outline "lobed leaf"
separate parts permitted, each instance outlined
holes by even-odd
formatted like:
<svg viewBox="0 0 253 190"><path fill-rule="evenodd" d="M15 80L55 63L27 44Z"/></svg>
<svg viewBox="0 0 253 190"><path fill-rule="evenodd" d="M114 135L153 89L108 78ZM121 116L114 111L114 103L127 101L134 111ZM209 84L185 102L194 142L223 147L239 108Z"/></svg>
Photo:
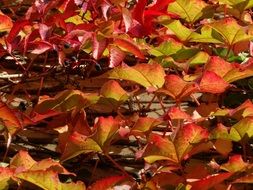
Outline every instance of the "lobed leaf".
<svg viewBox="0 0 253 190"><path fill-rule="evenodd" d="M136 66L130 67L126 65L123 65L116 67L102 75L97 78L119 79L131 81L141 85L147 88L152 87L159 88L163 86L165 80L164 79L165 74L164 70L160 65L156 64L137 64ZM156 73L155 75L153 74Z"/></svg>

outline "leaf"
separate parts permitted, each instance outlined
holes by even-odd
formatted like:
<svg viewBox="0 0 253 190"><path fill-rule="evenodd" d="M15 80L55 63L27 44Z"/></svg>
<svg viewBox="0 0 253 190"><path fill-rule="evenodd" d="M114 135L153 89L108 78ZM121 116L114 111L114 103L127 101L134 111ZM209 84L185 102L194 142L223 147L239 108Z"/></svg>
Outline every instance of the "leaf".
<svg viewBox="0 0 253 190"><path fill-rule="evenodd" d="M114 41L114 45L115 45L133 54L139 58L141 59L145 59L145 57L141 50L140 50L138 46L129 40L124 39L120 38L115 38Z"/></svg>
<svg viewBox="0 0 253 190"><path fill-rule="evenodd" d="M193 124L187 124L181 127L177 133L173 142L176 149L178 160L180 161L187 157L190 152L195 146L204 141L208 139L209 134L207 130L199 126L192 123Z"/></svg>
<svg viewBox="0 0 253 190"><path fill-rule="evenodd" d="M218 173L220 174L215 174L208 176L207 177L191 183L192 187L191 190L199 190L199 189L203 190L207 190L223 182L225 182L223 181L227 179L233 174L231 173Z"/></svg>
<svg viewBox="0 0 253 190"><path fill-rule="evenodd" d="M159 135L155 134L151 134L148 140L148 144L146 147L144 152L142 156L146 162L150 163L150 164L160 160L168 160L173 162L178 163L179 160L178 159L175 146L174 146L173 142L166 137L162 137Z"/></svg>
<svg viewBox="0 0 253 190"><path fill-rule="evenodd" d="M190 121L192 120L190 115L188 115L188 114L177 107L171 107L167 112L164 117L165 120L183 119L184 120Z"/></svg>
<svg viewBox="0 0 253 190"><path fill-rule="evenodd" d="M234 181L233 183L238 184L244 183L249 184L253 184L253 174L251 174L253 173L249 174L245 176L239 178Z"/></svg>
<svg viewBox="0 0 253 190"><path fill-rule="evenodd" d="M0 189L3 190L7 190L9 189L9 185L11 180L12 175L13 177L14 171L12 169L0 167Z"/></svg>
<svg viewBox="0 0 253 190"><path fill-rule="evenodd" d="M113 68L120 65L124 59L125 58L125 54L122 50L115 46L110 46L109 49L110 56L109 59L110 59L109 64L109 68Z"/></svg>
<svg viewBox="0 0 253 190"><path fill-rule="evenodd" d="M209 24L208 25L221 34L223 38L225 43L230 46L242 41L248 41L252 39L253 37L253 36L246 34L242 27L237 23L235 19L230 18L226 18L221 20L213 22Z"/></svg>
<svg viewBox="0 0 253 190"><path fill-rule="evenodd" d="M241 155L234 155L230 157L229 156L229 161L226 163L221 165L220 169L222 169L229 172L233 173L235 172L239 172L239 171L241 172L245 170L248 165L248 163L245 163L242 158Z"/></svg>
<svg viewBox="0 0 253 190"><path fill-rule="evenodd" d="M105 150L110 144L119 129L119 120L115 119L112 117L105 118L103 117L99 117L98 122L95 124L94 129L96 131L92 138L100 147L101 149Z"/></svg>
<svg viewBox="0 0 253 190"><path fill-rule="evenodd" d="M171 41L165 41L161 43L158 47L151 48L149 51L150 54L156 56L156 57L161 56L167 55L165 56L167 56L175 54L181 50L183 48L184 48L183 44L178 42L174 40L169 40Z"/></svg>
<svg viewBox="0 0 253 190"><path fill-rule="evenodd" d="M234 141L240 141L244 139L245 138L251 138L253 135L253 117L248 117L244 118L231 127L230 134L230 138Z"/></svg>
<svg viewBox="0 0 253 190"><path fill-rule="evenodd" d="M210 71L215 73L221 77L223 78L226 74L234 68L234 67L231 63L227 62L223 59L220 57L216 56L212 56L209 61L205 66L205 70L208 71Z"/></svg>
<svg viewBox="0 0 253 190"><path fill-rule="evenodd" d="M53 48L53 46L49 43L45 41L35 41L37 42L33 42L32 45L34 46L32 51L31 52L31 53L36 54L41 54Z"/></svg>
<svg viewBox="0 0 253 190"><path fill-rule="evenodd" d="M108 99L112 99L117 101L122 102L126 101L128 99L128 95L126 91L122 88L118 82L114 80L110 80L103 85L100 90L100 94L104 97Z"/></svg>
<svg viewBox="0 0 253 190"><path fill-rule="evenodd" d="M97 94L87 93L82 93L81 91L75 90L66 90L58 94L53 98L48 98L44 100L35 106L35 111L41 114L48 112L49 110L53 110L59 112L64 112L69 111L75 108L81 109L89 106L96 103L99 99L99 97Z"/></svg>
<svg viewBox="0 0 253 190"><path fill-rule="evenodd" d="M45 170L49 171L53 171L58 173L61 174L65 174L70 175L68 174L74 175L76 174L67 171L60 163L56 161L51 159L52 158L47 158L49 159L44 159L40 161L39 161L31 167L29 171L37 171L41 170L45 171Z"/></svg>
<svg viewBox="0 0 253 190"><path fill-rule="evenodd" d="M190 42L205 43L211 43L218 44L223 43L224 40L223 39L221 35L222 34L220 34L210 26L205 24L205 26L204 24L200 30L200 33L195 32L191 34L190 38Z"/></svg>
<svg viewBox="0 0 253 190"><path fill-rule="evenodd" d="M239 120L246 117L251 116L253 116L253 104L250 100L246 100L246 101L236 108L231 110L230 109L229 115L234 117L238 119Z"/></svg>
<svg viewBox="0 0 253 190"><path fill-rule="evenodd" d="M180 41L185 42L190 40L191 39L191 35L193 35L194 31L193 31L181 24L182 23L178 20L172 20L168 23L164 22L161 23L166 27L169 28L177 37ZM197 35L196 33L195 35Z"/></svg>
<svg viewBox="0 0 253 190"><path fill-rule="evenodd" d="M207 63L209 59L209 57L208 53L204 52L205 51L201 51L199 52L190 59L189 58L188 63L190 66L201 65Z"/></svg>
<svg viewBox="0 0 253 190"><path fill-rule="evenodd" d="M205 13L206 15L208 11L207 7L208 7L206 3L204 1L200 0L190 0L192 1L184 0L176 0L176 1L170 4L169 3L168 10L169 11L178 15L183 19L190 23L193 23L203 16Z"/></svg>
<svg viewBox="0 0 253 190"><path fill-rule="evenodd" d="M122 15L125 26L125 32L127 33L131 27L133 23L130 11L126 8L123 7L122 10Z"/></svg>
<svg viewBox="0 0 253 190"><path fill-rule="evenodd" d="M13 26L13 24L11 18L6 15L0 13L0 32L10 31Z"/></svg>
<svg viewBox="0 0 253 190"><path fill-rule="evenodd" d="M147 4L147 0L139 0L136 4L134 9L133 10L132 15L133 19L137 20L140 24L143 24L144 22L144 13L145 7Z"/></svg>
<svg viewBox="0 0 253 190"><path fill-rule="evenodd" d="M0 101L0 125L3 125L7 130L10 135L12 135L16 134L19 130L23 128L23 127L16 114L14 110L10 109L6 104Z"/></svg>
<svg viewBox="0 0 253 190"><path fill-rule="evenodd" d="M215 73L210 71L206 71L204 72L199 85L202 92L207 92L215 94L222 93L229 87L229 84L219 76Z"/></svg>
<svg viewBox="0 0 253 190"><path fill-rule="evenodd" d="M68 185L61 183L58 177L58 174L52 171L26 171L14 175L20 179L22 179L36 185L41 188L45 190L59 190L66 189L66 187L72 188L78 190L84 190L86 189L83 183L81 182L68 184Z"/></svg>
<svg viewBox="0 0 253 190"><path fill-rule="evenodd" d="M243 0L217 0L221 3L223 3L228 5L234 8L235 9L239 10L240 14L241 13L245 10L253 7L253 1L251 0L245 0L247 1Z"/></svg>
<svg viewBox="0 0 253 190"><path fill-rule="evenodd" d="M100 59L103 53L107 46L107 42L106 38L101 37L101 39L97 39L99 38L98 36L94 36L93 39L93 53L92 51L93 58L97 60Z"/></svg>
<svg viewBox="0 0 253 190"><path fill-rule="evenodd" d="M165 74L164 70L160 65L156 64L137 64L136 66L130 67L126 65L123 65L116 67L102 75L97 78L119 79L132 81L143 86L147 88L149 87L153 87L158 88L162 87L164 83L164 78Z"/></svg>
<svg viewBox="0 0 253 190"><path fill-rule="evenodd" d="M159 93L163 93L170 96L177 101L179 101L195 92L199 91L198 90L198 87L196 83L192 82L187 82L185 81L177 75L172 74L165 76L165 82L164 87L158 90L157 92Z"/></svg>
<svg viewBox="0 0 253 190"><path fill-rule="evenodd" d="M37 163L28 153L27 151L21 150L11 159L10 164L10 168L17 168L21 167L21 168L26 170L30 169L33 165Z"/></svg>
<svg viewBox="0 0 253 190"><path fill-rule="evenodd" d="M126 177L124 176L110 176L112 177L107 177L99 180L92 184L89 188L89 190L99 190L101 189L106 190L110 190L119 183L126 179Z"/></svg>
<svg viewBox="0 0 253 190"><path fill-rule="evenodd" d="M75 132L71 135L70 135L64 151L61 157L61 162L63 162L79 155L83 153L98 152L102 152L102 150L100 146L92 139L86 136L80 134L76 132Z"/></svg>
<svg viewBox="0 0 253 190"><path fill-rule="evenodd" d="M160 124L161 124L162 121L154 118L148 117L140 117L136 122L133 127L132 127L130 132L131 134L136 136L141 135L139 136L143 135L147 135L146 136L151 132L153 128Z"/></svg>

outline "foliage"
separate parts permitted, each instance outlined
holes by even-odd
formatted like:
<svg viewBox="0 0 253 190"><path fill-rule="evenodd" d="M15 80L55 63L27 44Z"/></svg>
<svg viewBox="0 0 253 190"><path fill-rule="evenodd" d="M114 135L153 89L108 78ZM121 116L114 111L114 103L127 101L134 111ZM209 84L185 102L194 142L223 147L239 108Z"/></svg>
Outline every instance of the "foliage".
<svg viewBox="0 0 253 190"><path fill-rule="evenodd" d="M252 97L253 55L252 51L253 27L252 14L253 0L158 0L154 1L140 0L57 0L53 1L41 0L17 0L13 1L1 0L0 5L0 86L1 93L0 108L0 140L6 150L1 152L0 175L0 189L39 189L54 190L75 189L79 190L90 189L185 189L189 190L226 189L251 189L253 181L252 145L253 129L253 108ZM114 173L107 172L100 178L98 174L99 164L114 168ZM122 142L134 156L130 165L125 156L117 153L123 152ZM84 177L80 173L90 162L93 170ZM127 169L133 163L134 172Z"/></svg>

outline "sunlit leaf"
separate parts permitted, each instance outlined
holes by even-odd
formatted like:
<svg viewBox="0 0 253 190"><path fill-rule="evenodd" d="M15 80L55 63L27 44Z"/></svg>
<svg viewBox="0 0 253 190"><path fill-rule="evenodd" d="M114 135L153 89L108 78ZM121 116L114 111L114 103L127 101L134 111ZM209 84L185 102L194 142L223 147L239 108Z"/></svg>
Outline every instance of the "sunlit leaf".
<svg viewBox="0 0 253 190"><path fill-rule="evenodd" d="M115 119L112 117L105 118L103 117L99 117L98 122L95 124L94 129L96 131L93 137L91 138L102 148L100 149L106 148L106 146L110 145L110 143L113 139L113 138L118 130L119 130L119 120Z"/></svg>
<svg viewBox="0 0 253 190"><path fill-rule="evenodd" d="M220 168L229 172L236 172L243 171L248 165L248 163L244 162L241 156L242 155L234 155L230 157L229 156L229 161L227 163L223 164L222 164Z"/></svg>
<svg viewBox="0 0 253 190"><path fill-rule="evenodd" d="M104 178L99 180L92 184L89 188L91 190L97 190L101 189L105 190L109 190L113 189L113 187L126 179L126 177L124 176L112 176L110 177Z"/></svg>
<svg viewBox="0 0 253 190"><path fill-rule="evenodd" d="M199 85L202 92L207 92L215 94L218 93L223 93L229 86L229 84L219 76L215 73L210 71L205 71L202 77Z"/></svg>
<svg viewBox="0 0 253 190"><path fill-rule="evenodd" d="M61 157L61 160L62 162L72 158L83 153L96 152L101 152L102 150L100 146L92 139L86 136L80 134L76 132L74 132L69 138L64 151Z"/></svg>
<svg viewBox="0 0 253 190"><path fill-rule="evenodd" d="M6 15L0 13L0 32L9 31L10 31L13 25L11 18Z"/></svg>
<svg viewBox="0 0 253 190"><path fill-rule="evenodd" d="M197 125L193 124L189 124L182 126L177 133L173 142L176 149L178 160L183 160L187 155L197 144L207 140L209 134L207 130Z"/></svg>
<svg viewBox="0 0 253 190"><path fill-rule="evenodd" d="M12 175L13 177L14 171L8 168L6 168L0 167L0 189L4 190L8 190L9 189L9 185L11 180Z"/></svg>
<svg viewBox="0 0 253 190"><path fill-rule="evenodd" d="M45 190L57 190L66 189L66 187L78 190L84 190L86 189L83 183L79 182L75 184L76 183L73 183L66 185L60 182L59 177L58 179L58 174L52 171L26 171L14 175L20 179L22 179L36 185L41 188Z"/></svg>
<svg viewBox="0 0 253 190"><path fill-rule="evenodd" d="M136 66L130 67L126 65L123 65L116 67L104 74L99 77L100 78L120 79L125 80L131 81L141 85L147 88L149 87L153 87L158 88L162 87L164 83L164 78L165 74L164 70L160 65L156 64L137 64Z"/></svg>
<svg viewBox="0 0 253 190"><path fill-rule="evenodd" d="M253 37L253 36L247 34L244 30L234 19L230 18L225 18L225 19L213 22L209 24L208 25L221 34L223 38L225 43L230 46L241 41L251 40Z"/></svg>
<svg viewBox="0 0 253 190"><path fill-rule="evenodd" d="M233 141L239 141L244 139L245 138L251 138L253 135L253 118L251 117L247 117L245 118L244 118L231 127L230 134L230 136Z"/></svg>
<svg viewBox="0 0 253 190"><path fill-rule="evenodd" d="M21 129L22 129L22 125L20 121L17 116L17 113L13 110L9 108L6 104L0 101L0 125L3 125L11 135L14 135L15 133Z"/></svg>
<svg viewBox="0 0 253 190"><path fill-rule="evenodd" d="M145 161L149 163L154 163L155 161L162 160L169 160L176 163L178 162L178 159L175 146L174 146L173 142L166 137L164 137L164 138L156 134L151 134L149 138L149 143L145 149L145 151L143 155L142 155Z"/></svg>
<svg viewBox="0 0 253 190"><path fill-rule="evenodd" d="M114 40L114 44L119 47L127 51L128 52L129 52L142 59L145 59L145 57L141 50L140 50L138 46L129 40L121 38L115 38Z"/></svg>
<svg viewBox="0 0 253 190"><path fill-rule="evenodd" d="M211 8L208 8L208 6L204 1L200 0L192 0L190 1L186 0L176 0L176 1L170 4L168 8L168 11L175 13L181 17L183 19L190 23L194 23L196 21L201 17L211 11Z"/></svg>
<svg viewBox="0 0 253 190"><path fill-rule="evenodd" d="M161 120L155 119L156 118L146 117L140 117L136 122L132 128L131 127L131 131L130 133L134 135L140 135L147 134L151 132L153 128L161 123Z"/></svg>
<svg viewBox="0 0 253 190"><path fill-rule="evenodd" d="M158 90L157 92L162 93L163 93L170 96L174 99L178 101L182 100L181 99L190 95L193 93L198 91L198 87L196 83L192 82L189 82L185 81L180 77L178 75L170 74L165 77L165 83L164 87Z"/></svg>
<svg viewBox="0 0 253 190"><path fill-rule="evenodd" d="M39 103L35 108L36 112L41 113L41 114L46 112L50 110L52 110L60 112L69 111L75 108L80 108L78 109L84 108L91 105L96 103L98 101L99 97L97 94L87 93L82 93L81 91L75 90L67 90L62 92L61 92L53 98L49 98Z"/></svg>
<svg viewBox="0 0 253 190"><path fill-rule="evenodd" d="M245 0L247 1L243 0L218 0L218 2L226 4L234 8L235 9L239 10L240 14L241 13L245 10L250 8L253 7L253 1L251 0Z"/></svg>
<svg viewBox="0 0 253 190"><path fill-rule="evenodd" d="M30 169L33 165L37 163L28 153L27 151L21 150L22 151L18 151L20 152L18 153L12 158L10 162L10 166L11 168L15 168L22 167L22 168L28 170L26 169Z"/></svg>
<svg viewBox="0 0 253 190"><path fill-rule="evenodd" d="M115 46L110 46L109 49L110 56L110 60L109 67L112 68L113 68L120 65L124 59L125 58L125 54L122 50Z"/></svg>
<svg viewBox="0 0 253 190"><path fill-rule="evenodd" d="M207 190L215 186L216 185L221 183L225 181L224 180L228 179L232 174L233 173L218 173L220 174L216 174L208 176L205 178L199 180L195 182L191 183L192 186L191 190L198 190L200 189Z"/></svg>

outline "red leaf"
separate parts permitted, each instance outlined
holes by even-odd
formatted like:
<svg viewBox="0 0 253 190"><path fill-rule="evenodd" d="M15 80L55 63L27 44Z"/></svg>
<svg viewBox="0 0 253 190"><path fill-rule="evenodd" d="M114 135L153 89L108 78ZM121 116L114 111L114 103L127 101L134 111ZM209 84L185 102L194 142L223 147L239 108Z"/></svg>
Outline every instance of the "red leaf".
<svg viewBox="0 0 253 190"><path fill-rule="evenodd" d="M114 44L120 47L125 49L136 56L142 59L145 59L145 57L141 50L138 47L138 46L133 43L129 41L124 39L117 38L115 39L114 40Z"/></svg>
<svg viewBox="0 0 253 190"><path fill-rule="evenodd" d="M181 110L177 107L171 107L168 111L164 117L165 120L169 119L173 120L174 119L184 119L189 121L190 119L191 121L191 116L189 115L185 112Z"/></svg>
<svg viewBox="0 0 253 190"><path fill-rule="evenodd" d="M177 75L172 74L165 76L165 83L164 88L161 89L156 92L161 92L166 94L170 96L177 101L179 101L183 98L197 91L198 91L198 87L196 83L191 82L187 82L185 81Z"/></svg>
<svg viewBox="0 0 253 190"><path fill-rule="evenodd" d="M144 13L145 7L147 4L147 0L139 0L134 9L132 13L132 17L140 23L143 24L144 22Z"/></svg>
<svg viewBox="0 0 253 190"><path fill-rule="evenodd" d="M93 58L97 60L100 59L107 45L107 40L105 38L101 39L97 39L97 36L94 36L93 39Z"/></svg>
<svg viewBox="0 0 253 190"><path fill-rule="evenodd" d="M218 75L216 73L209 71L205 71L201 79L200 84L200 88L202 92L207 92L215 94L219 93L223 93L229 86L229 84Z"/></svg>
<svg viewBox="0 0 253 190"><path fill-rule="evenodd" d="M36 54L41 54L53 48L53 46L49 43L45 41L37 41L35 42L34 42L31 44L36 46L32 48L34 49L31 51L31 53Z"/></svg>
<svg viewBox="0 0 253 190"><path fill-rule="evenodd" d="M221 183L232 175L232 173L219 173L221 174L212 175L205 178L192 183L191 184L192 186L191 190L207 190Z"/></svg>
<svg viewBox="0 0 253 190"><path fill-rule="evenodd" d="M113 189L114 186L122 181L126 179L126 177L124 176L112 176L110 177L104 178L100 180L97 181L89 187L89 190L92 190Z"/></svg>
<svg viewBox="0 0 253 190"><path fill-rule="evenodd" d="M7 42L10 43L11 43L21 30L24 26L29 25L29 21L25 20L19 20L15 22L8 36L7 37Z"/></svg>
<svg viewBox="0 0 253 190"><path fill-rule="evenodd" d="M167 10L169 4L175 1L176 0L157 0L155 4L151 7L150 8L150 9L155 10L165 10L163 9Z"/></svg>
<svg viewBox="0 0 253 190"><path fill-rule="evenodd" d="M109 67L112 68L117 66L121 64L125 57L125 53L121 50L118 48L114 46L110 46L109 48L110 56L110 60Z"/></svg>
<svg viewBox="0 0 253 190"><path fill-rule="evenodd" d="M215 73L221 77L224 77L230 70L234 68L234 67L231 63L227 62L223 59L217 56L212 56L208 63L205 66L205 70L207 71L211 71Z"/></svg>
<svg viewBox="0 0 253 190"><path fill-rule="evenodd" d="M131 27L133 22L130 14L129 10L125 8L122 8L122 13L123 19L125 26L125 32L128 32Z"/></svg>

